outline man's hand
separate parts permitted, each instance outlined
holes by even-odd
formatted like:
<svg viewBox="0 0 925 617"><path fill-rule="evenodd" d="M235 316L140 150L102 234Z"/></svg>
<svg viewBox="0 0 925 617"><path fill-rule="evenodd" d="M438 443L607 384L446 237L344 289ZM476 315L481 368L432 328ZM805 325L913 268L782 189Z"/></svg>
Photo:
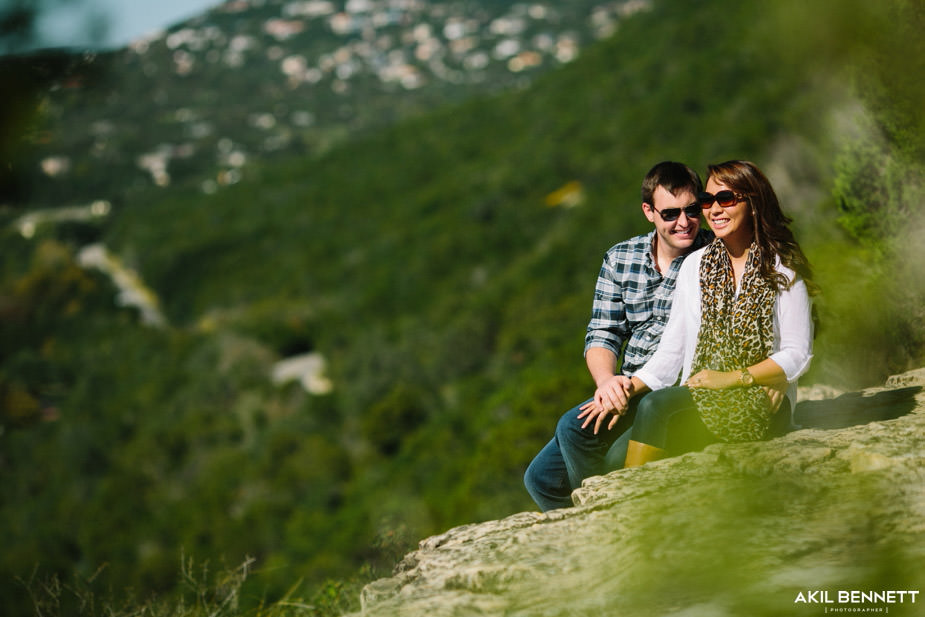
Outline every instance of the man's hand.
<svg viewBox="0 0 925 617"><path fill-rule="evenodd" d="M608 425L608 429L612 428L621 416L626 412L634 389L630 378L623 375L615 375L601 382L594 394L593 400L582 406L578 419L586 418L581 428L585 428L594 421L594 434L598 433L605 417L610 414L614 414Z"/></svg>

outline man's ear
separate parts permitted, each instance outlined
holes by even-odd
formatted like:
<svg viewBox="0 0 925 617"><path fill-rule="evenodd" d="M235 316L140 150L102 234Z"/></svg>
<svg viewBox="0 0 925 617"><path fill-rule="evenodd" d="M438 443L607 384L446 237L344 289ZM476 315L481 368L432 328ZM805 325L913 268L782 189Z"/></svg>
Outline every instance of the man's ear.
<svg viewBox="0 0 925 617"><path fill-rule="evenodd" d="M642 210L646 217L650 222L654 223L656 214L653 207L649 203L643 202L641 206Z"/></svg>

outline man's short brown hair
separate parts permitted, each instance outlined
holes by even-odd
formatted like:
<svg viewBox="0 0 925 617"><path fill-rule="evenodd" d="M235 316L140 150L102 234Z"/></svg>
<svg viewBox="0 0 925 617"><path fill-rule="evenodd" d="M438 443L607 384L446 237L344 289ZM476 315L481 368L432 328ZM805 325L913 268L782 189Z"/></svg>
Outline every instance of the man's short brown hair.
<svg viewBox="0 0 925 617"><path fill-rule="evenodd" d="M662 186L673 195L686 190L690 192L695 196L703 190L703 185L700 177L693 169L682 163L670 161L664 161L653 166L647 174L642 184L641 194L643 203L653 205L653 195L658 186Z"/></svg>

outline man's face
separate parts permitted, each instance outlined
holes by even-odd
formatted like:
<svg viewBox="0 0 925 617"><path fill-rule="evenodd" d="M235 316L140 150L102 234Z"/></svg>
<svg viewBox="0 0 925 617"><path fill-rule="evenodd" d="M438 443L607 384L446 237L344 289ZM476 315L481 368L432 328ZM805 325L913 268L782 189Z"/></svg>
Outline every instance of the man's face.
<svg viewBox="0 0 925 617"><path fill-rule="evenodd" d="M686 252L694 242L700 227L699 204L697 208L698 214L692 217L683 210L696 202L695 196L689 191L681 191L677 196L673 195L662 186L658 186L653 195L653 204L643 204L642 208L648 220L654 224L659 244L670 252ZM667 215L671 214L672 209L681 209L677 218L667 222L661 214L668 210Z"/></svg>

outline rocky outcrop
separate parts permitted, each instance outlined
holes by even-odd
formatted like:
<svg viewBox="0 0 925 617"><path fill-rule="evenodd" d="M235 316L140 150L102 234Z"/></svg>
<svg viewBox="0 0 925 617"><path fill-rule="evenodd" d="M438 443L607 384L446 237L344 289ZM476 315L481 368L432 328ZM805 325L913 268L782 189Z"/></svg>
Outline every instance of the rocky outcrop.
<svg viewBox="0 0 925 617"><path fill-rule="evenodd" d="M523 512L501 520L459 527L427 539L398 565L392 577L371 583L362 592L362 615L503 616L674 615L680 616L818 615L830 612L888 612L893 615L925 615L925 568L925 393L925 369L892 378L884 387L801 404L803 417L834 428L803 429L769 442L713 445L703 451L589 479L573 495L575 507L547 513Z"/></svg>

